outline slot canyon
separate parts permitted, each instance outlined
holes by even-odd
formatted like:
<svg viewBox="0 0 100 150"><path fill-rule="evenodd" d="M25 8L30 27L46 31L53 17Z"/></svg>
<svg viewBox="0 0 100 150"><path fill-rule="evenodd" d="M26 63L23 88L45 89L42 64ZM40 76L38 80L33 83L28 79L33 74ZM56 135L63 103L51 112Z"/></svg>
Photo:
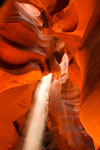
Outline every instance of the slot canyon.
<svg viewBox="0 0 100 150"><path fill-rule="evenodd" d="M100 107L99 109L100 101L100 58L100 0L1 0L0 3L0 76L0 150L100 150Z"/></svg>

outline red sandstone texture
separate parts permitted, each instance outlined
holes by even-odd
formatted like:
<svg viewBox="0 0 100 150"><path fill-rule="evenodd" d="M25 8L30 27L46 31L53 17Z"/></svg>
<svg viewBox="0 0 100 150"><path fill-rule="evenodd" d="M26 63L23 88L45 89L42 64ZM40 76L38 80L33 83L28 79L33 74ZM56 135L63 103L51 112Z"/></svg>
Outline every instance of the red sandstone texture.
<svg viewBox="0 0 100 150"><path fill-rule="evenodd" d="M33 66L29 64L23 67L11 70L8 64L21 65L28 62L30 63L33 60L37 60L41 63L44 68L45 74L48 74L48 69L45 63L45 59L48 58L50 62L50 67L52 71L57 69L59 70L58 64L54 60L53 56L55 47L54 46L55 43L50 41L52 47L45 46L42 50L42 54L35 52L31 57L31 51L35 44L36 47L38 42L42 46L47 44L48 40L44 41L39 39L41 28L47 39L49 35L60 39L60 40L65 42L65 51L69 57L70 64L69 67L69 74L72 82L82 89L81 100L81 111L80 116L83 124L87 131L98 144L100 142L99 119L99 88L100 90L99 83L100 77L99 72L99 68L100 62L99 58L100 52L100 35L99 37L100 29L100 3L97 4L96 12L95 10L97 0L83 0L85 1L78 0L62 1L62 4L56 0L52 2L47 0L27 0L29 1L23 0L24 1L19 0L16 2L23 3L27 3L32 5L38 8L40 12L44 11L47 16L46 25L44 28L38 27L39 35L34 29L34 32L32 31L30 23L32 22L32 18L31 18L24 16L25 21L19 21L19 15L16 11L15 0L7 0L0 9L0 59L4 61L0 63L0 100L0 149L7 150L12 147L15 150L17 147L19 140L19 136L14 127L13 122L19 120L20 127L24 125L24 120L22 124L20 118L21 117L25 116L31 105L32 94L34 90L35 84L43 76L39 69L40 63L38 68L33 70ZM66 144L65 140L62 136L60 141L62 141ZM39 25L42 25L41 18L38 18L41 19L38 21ZM57 142L59 143L59 147L64 145L60 143L62 142ZM81 51L78 50L79 44L80 44ZM92 16L93 11L94 11L94 15ZM85 34L82 33L86 30ZM91 15L92 17L90 21ZM82 36L83 38L81 42ZM41 51L40 46L39 49ZM59 141L58 139L55 141ZM62 147L65 148L66 146Z"/></svg>

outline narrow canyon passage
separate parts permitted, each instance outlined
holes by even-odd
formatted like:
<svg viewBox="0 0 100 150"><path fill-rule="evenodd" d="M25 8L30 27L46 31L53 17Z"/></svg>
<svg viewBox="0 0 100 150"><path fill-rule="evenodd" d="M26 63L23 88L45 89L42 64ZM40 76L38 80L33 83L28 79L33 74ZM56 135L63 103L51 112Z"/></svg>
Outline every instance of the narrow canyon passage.
<svg viewBox="0 0 100 150"><path fill-rule="evenodd" d="M0 150L76 150L99 150L100 146L100 129L99 125L100 117L100 112L99 108L100 104L100 62L100 1L98 0L46 0L1 0L0 3Z"/></svg>

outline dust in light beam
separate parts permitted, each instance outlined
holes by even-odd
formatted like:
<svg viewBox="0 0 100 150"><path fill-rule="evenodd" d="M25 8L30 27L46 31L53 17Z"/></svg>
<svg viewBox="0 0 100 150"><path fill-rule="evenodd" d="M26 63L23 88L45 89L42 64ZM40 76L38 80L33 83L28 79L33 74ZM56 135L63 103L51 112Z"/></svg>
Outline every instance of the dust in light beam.
<svg viewBox="0 0 100 150"><path fill-rule="evenodd" d="M46 110L46 105L48 97L48 94L50 87L52 76L52 74L50 74L46 76L42 78L42 79L39 85L36 90L35 97L35 104L33 104L31 109L30 112L28 123L26 138L25 137L24 145L22 149L23 150L40 150L41 144L42 139L45 126Z"/></svg>

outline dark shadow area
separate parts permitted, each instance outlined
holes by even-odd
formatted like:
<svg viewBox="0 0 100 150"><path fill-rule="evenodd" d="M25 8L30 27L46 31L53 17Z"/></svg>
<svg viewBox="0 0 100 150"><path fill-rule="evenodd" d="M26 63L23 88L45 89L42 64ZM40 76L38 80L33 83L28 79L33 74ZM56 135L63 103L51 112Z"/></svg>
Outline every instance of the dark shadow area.
<svg viewBox="0 0 100 150"><path fill-rule="evenodd" d="M68 5L70 0L58 0L55 8L51 13L51 15L55 15L54 14L59 12L63 9Z"/></svg>

